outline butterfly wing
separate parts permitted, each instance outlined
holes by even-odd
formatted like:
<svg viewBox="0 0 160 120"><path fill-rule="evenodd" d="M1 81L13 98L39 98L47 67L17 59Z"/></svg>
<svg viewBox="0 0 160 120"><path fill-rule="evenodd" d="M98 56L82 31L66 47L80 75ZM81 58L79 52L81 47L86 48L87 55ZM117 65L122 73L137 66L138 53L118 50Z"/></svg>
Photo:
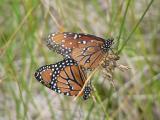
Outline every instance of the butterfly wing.
<svg viewBox="0 0 160 120"><path fill-rule="evenodd" d="M77 64L79 64L85 67L85 68L89 68L92 69L98 66L98 65L103 58L105 54L103 52L100 48L100 47L96 45L93 43L88 43L88 47L80 47L84 45L79 45L79 47L72 50L71 57L79 63Z"/></svg>
<svg viewBox="0 0 160 120"><path fill-rule="evenodd" d="M47 65L43 66L36 71L35 74L35 78L44 85L49 88L53 90L58 93L63 93L65 95L72 96L76 96L81 90L83 86L86 79L86 75L82 68L79 66L78 65L74 60L70 59L64 59L64 60L59 62L55 64ZM85 93L81 94L83 95L84 94L85 96ZM87 95L89 95L88 93Z"/></svg>
<svg viewBox="0 0 160 120"><path fill-rule="evenodd" d="M70 33L66 32L64 33L50 34L47 41L48 44L47 45L50 49L54 50L58 53L62 54L64 57L68 58L72 58L77 61L80 65L82 65L86 68L95 68L99 64L102 59L104 55L104 53L102 49L100 48L104 45L105 41L105 40L99 37L97 37L93 35L86 34L80 33Z"/></svg>

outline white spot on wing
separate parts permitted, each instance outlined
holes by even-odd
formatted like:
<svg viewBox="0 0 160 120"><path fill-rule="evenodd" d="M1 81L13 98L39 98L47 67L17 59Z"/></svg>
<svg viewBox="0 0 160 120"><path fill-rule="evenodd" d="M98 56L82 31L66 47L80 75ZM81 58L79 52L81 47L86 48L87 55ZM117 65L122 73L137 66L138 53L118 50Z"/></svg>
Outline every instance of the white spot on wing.
<svg viewBox="0 0 160 120"><path fill-rule="evenodd" d="M83 41L83 44L86 44L86 41Z"/></svg>
<svg viewBox="0 0 160 120"><path fill-rule="evenodd" d="M62 42L65 42L65 40L62 40Z"/></svg>
<svg viewBox="0 0 160 120"><path fill-rule="evenodd" d="M58 89L58 93L61 93L60 89L59 91Z"/></svg>
<svg viewBox="0 0 160 120"><path fill-rule="evenodd" d="M75 40L77 38L77 34L75 34L74 37Z"/></svg>
<svg viewBox="0 0 160 120"><path fill-rule="evenodd" d="M53 34L52 32L52 36L55 36L54 32Z"/></svg>

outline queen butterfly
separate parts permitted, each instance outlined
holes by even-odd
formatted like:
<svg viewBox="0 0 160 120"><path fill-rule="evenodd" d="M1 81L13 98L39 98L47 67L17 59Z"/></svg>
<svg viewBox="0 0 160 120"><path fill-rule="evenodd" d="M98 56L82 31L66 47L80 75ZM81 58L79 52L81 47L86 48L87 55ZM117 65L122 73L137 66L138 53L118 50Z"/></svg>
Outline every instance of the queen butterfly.
<svg viewBox="0 0 160 120"><path fill-rule="evenodd" d="M104 40L106 39L104 39L93 35L80 33L73 33L66 32L62 33L53 33L48 36L47 42L47 46L51 49L62 55L66 58L71 58L77 61L79 65L81 65L85 68L93 69L97 67L105 56L105 53L107 53L113 43L113 39Z"/></svg>
<svg viewBox="0 0 160 120"><path fill-rule="evenodd" d="M77 62L72 59L64 59L64 60L59 62L55 64L46 65L39 68L35 73L35 78L44 85L49 88L53 90L58 93L62 93L65 95L72 96L76 96L81 90L84 84L86 79L86 75L84 69L80 66L77 63ZM80 95L82 96L83 94L83 99L85 100L89 98L91 90L91 88L88 84L83 91L84 92Z"/></svg>

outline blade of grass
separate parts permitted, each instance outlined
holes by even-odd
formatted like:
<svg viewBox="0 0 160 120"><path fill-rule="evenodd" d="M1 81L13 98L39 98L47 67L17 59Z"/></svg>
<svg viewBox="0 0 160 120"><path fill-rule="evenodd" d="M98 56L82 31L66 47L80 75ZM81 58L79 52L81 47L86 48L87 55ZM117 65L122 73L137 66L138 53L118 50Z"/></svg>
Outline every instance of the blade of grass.
<svg viewBox="0 0 160 120"><path fill-rule="evenodd" d="M12 40L16 40L14 39L17 33L18 33L25 22L34 9L36 7L32 7L27 13L21 22L17 27L17 28L10 37L6 44L0 49L1 55L5 54L6 48L8 48L8 46L14 41Z"/></svg>
<svg viewBox="0 0 160 120"><path fill-rule="evenodd" d="M147 7L142 15L140 19L135 26L127 38L124 42L124 43L120 49L119 49L117 53L120 54L121 52L124 48L134 33L139 25L142 21L147 12L152 4L154 0L151 0Z"/></svg>
<svg viewBox="0 0 160 120"><path fill-rule="evenodd" d="M109 120L110 118L108 113L104 105L102 100L101 99L101 98L98 93L95 87L95 93L94 94L97 100L97 103L100 103L98 105L102 110L103 111L105 116L105 120Z"/></svg>
<svg viewBox="0 0 160 120"><path fill-rule="evenodd" d="M117 47L116 45L117 50L118 50L120 39L123 31L124 25L126 18L129 6L131 2L131 0L128 0L127 5L125 11L124 16L122 20L121 27L120 25L119 33L117 41Z"/></svg>
<svg viewBox="0 0 160 120"><path fill-rule="evenodd" d="M49 108L51 114L51 118L54 120L55 119L55 115L51 101L48 96L48 93L44 90L45 97L47 101L48 104L47 104Z"/></svg>
<svg viewBox="0 0 160 120"><path fill-rule="evenodd" d="M94 102L93 102L90 107L88 111L88 112L87 116L85 120L89 120L90 118L91 113L95 105Z"/></svg>

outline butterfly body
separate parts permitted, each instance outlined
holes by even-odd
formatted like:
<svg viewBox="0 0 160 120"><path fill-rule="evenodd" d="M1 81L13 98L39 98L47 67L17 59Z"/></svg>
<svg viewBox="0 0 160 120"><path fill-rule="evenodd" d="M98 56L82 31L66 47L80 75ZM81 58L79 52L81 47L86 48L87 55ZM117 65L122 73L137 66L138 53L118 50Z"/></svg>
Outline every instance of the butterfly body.
<svg viewBox="0 0 160 120"><path fill-rule="evenodd" d="M78 94L81 90L84 84L86 79L86 75L84 71L77 63L77 62L72 59L64 59L64 60L59 62L55 64L46 65L39 68L35 73L35 78L40 82L47 87L60 94L62 93L65 95L70 96L74 96L78 95ZM82 94L84 99L88 99L90 95L91 89L89 86L86 86Z"/></svg>
<svg viewBox="0 0 160 120"><path fill-rule="evenodd" d="M84 66L82 67L87 68L91 69L97 67L102 60L105 55L105 52L106 54L113 43L113 39L104 40L104 39L93 35L80 33L73 33L65 32L63 33L54 33L49 35L47 41L47 46L51 49L62 55L66 58L71 58L75 60L78 64Z"/></svg>

